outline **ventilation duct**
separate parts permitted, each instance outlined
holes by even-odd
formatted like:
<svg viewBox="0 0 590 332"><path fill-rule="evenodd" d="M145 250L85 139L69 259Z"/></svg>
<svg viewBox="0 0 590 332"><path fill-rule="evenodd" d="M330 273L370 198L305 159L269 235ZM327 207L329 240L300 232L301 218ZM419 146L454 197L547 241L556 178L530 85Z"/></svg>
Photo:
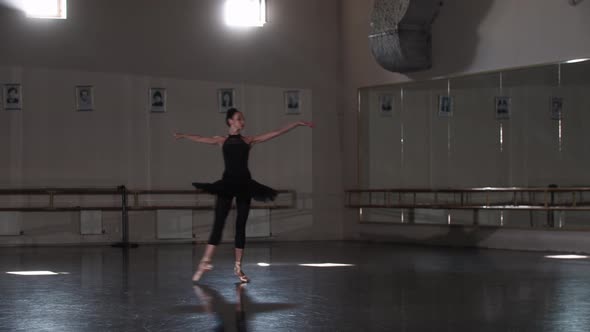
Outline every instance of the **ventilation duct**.
<svg viewBox="0 0 590 332"><path fill-rule="evenodd" d="M435 19L442 4L441 0L375 0L371 20L371 28L369 39L372 52L377 62L386 70L403 73L428 69L432 67L431 54L432 47L431 40L431 26Z"/></svg>

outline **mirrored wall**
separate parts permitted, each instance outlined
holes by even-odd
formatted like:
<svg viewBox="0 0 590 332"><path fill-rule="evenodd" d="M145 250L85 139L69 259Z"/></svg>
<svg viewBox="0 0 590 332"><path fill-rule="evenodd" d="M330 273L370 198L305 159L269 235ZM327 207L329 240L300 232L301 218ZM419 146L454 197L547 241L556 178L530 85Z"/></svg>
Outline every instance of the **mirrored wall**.
<svg viewBox="0 0 590 332"><path fill-rule="evenodd" d="M359 90L359 188L423 188L427 189L501 187L567 187L590 186L590 61L566 61L559 63L383 86L363 88ZM363 209L361 221L370 222L455 224L473 224L514 227L546 227L548 219L558 220L551 228L590 229L590 212L502 211L425 210Z"/></svg>

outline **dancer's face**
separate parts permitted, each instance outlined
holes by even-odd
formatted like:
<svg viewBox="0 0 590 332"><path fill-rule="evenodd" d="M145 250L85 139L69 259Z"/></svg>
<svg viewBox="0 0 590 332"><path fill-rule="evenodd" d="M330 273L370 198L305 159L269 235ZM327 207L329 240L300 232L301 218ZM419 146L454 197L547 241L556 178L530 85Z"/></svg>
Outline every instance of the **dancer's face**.
<svg viewBox="0 0 590 332"><path fill-rule="evenodd" d="M229 121L230 125L231 126L235 129L237 129L242 130L245 126L245 119L242 113L237 111Z"/></svg>

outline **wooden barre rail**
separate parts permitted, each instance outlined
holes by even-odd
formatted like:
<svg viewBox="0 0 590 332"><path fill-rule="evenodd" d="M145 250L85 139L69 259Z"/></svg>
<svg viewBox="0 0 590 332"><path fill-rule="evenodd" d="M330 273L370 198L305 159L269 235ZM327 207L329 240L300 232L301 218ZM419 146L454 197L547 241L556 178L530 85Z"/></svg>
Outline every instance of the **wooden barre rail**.
<svg viewBox="0 0 590 332"><path fill-rule="evenodd" d="M122 215L122 242L115 245L124 248L135 247L138 245L129 243L129 224L128 211L180 210L210 210L214 209L214 204L199 205L197 200L194 205L144 205L140 204L140 196L147 195L201 195L199 194L211 195L201 190L130 190L123 186L108 188L36 188L14 189L0 189L0 196L48 196L48 205L36 207L26 206L12 206L6 207L0 205L0 211L39 212L57 212L91 210L112 211L120 211ZM84 206L71 204L63 206L56 206L55 201L55 196L106 196L104 195L117 196L120 201L120 205L102 206ZM251 209L287 209L294 208L297 199L295 190L277 190L279 194L286 193L292 195L289 204L266 203L264 204L252 204ZM134 204L129 207L128 200L129 196L134 197Z"/></svg>
<svg viewBox="0 0 590 332"><path fill-rule="evenodd" d="M354 189L346 190L346 206L352 208L389 208L412 209L416 208L425 209L464 209L475 210L480 209L503 210L530 210L553 211L559 210L590 211L590 201L585 201L583 196L586 192L590 197L590 187L536 187L532 188L518 187L499 188L495 187L487 187L483 188L445 188L441 189L407 188L361 189ZM508 200L504 197L493 197L494 194L503 195L512 194L512 199ZM441 200L440 195L453 199ZM537 195L542 195L542 199L538 199ZM555 199L559 197L559 202Z"/></svg>
<svg viewBox="0 0 590 332"><path fill-rule="evenodd" d="M116 188L105 188L101 189L93 188L38 188L16 189L0 189L0 196L47 196L48 200L47 205L34 207L28 206L12 206L6 207L0 205L0 211L41 212L57 212L91 210L116 211L124 210L122 205L102 205L86 206L69 204L64 206L57 206L55 200L57 196L125 196L126 202L129 197L133 197L133 204L125 206L128 211L137 211L170 210L174 209L183 210L210 210L214 208L214 203L205 204L201 204L196 200L194 205L141 205L141 196L152 195L156 196L167 195L211 195L201 190L180 190L174 189L168 190L162 189L152 190L138 189L140 190L127 189L123 187ZM267 203L252 203L251 209L289 209L295 207L296 196L296 192L292 190L276 190L280 194L290 194L291 198L289 204Z"/></svg>
<svg viewBox="0 0 590 332"><path fill-rule="evenodd" d="M352 193L379 192L394 192L417 193L448 193L471 192L499 192L497 193L506 192L570 192L574 191L585 192L590 192L590 187L516 187L480 187L476 188L383 188L361 189L349 189L344 191Z"/></svg>

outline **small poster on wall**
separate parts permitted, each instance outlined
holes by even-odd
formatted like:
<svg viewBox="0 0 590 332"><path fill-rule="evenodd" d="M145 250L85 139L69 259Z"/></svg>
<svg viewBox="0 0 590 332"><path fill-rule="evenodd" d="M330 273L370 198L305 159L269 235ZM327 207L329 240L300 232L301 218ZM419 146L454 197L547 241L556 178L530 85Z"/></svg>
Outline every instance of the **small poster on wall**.
<svg viewBox="0 0 590 332"><path fill-rule="evenodd" d="M300 92L298 90L294 90L292 91L285 91L284 96L285 109L285 113L291 115L300 114L301 104L300 96Z"/></svg>
<svg viewBox="0 0 590 332"><path fill-rule="evenodd" d="M3 90L4 110L21 110L22 108L23 101L22 88L20 84L6 84Z"/></svg>
<svg viewBox="0 0 590 332"><path fill-rule="evenodd" d="M510 119L511 111L511 97L503 96L498 96L496 97L495 98L495 109L496 119L501 120Z"/></svg>
<svg viewBox="0 0 590 332"><path fill-rule="evenodd" d="M561 97L552 96L550 100L551 110L551 118L554 120L561 120L563 117L563 105L564 99L565 98Z"/></svg>
<svg viewBox="0 0 590 332"><path fill-rule="evenodd" d="M391 94L380 94L378 97L378 102L380 114L383 117L391 117L393 112L394 96Z"/></svg>
<svg viewBox="0 0 590 332"><path fill-rule="evenodd" d="M228 88L224 88L226 89L219 89L218 92L218 108L219 112L225 113L228 110L235 107L235 93L234 89Z"/></svg>
<svg viewBox="0 0 590 332"><path fill-rule="evenodd" d="M441 117L452 117L453 115L454 103L454 99L452 96L446 95L439 95L438 102L438 115Z"/></svg>
<svg viewBox="0 0 590 332"><path fill-rule="evenodd" d="M166 112L166 104L167 100L166 95L166 88L149 88L149 97L150 111L155 113L159 113Z"/></svg>
<svg viewBox="0 0 590 332"><path fill-rule="evenodd" d="M94 108L94 95L92 86L76 86L75 90L76 98L76 109L79 111L92 111Z"/></svg>

